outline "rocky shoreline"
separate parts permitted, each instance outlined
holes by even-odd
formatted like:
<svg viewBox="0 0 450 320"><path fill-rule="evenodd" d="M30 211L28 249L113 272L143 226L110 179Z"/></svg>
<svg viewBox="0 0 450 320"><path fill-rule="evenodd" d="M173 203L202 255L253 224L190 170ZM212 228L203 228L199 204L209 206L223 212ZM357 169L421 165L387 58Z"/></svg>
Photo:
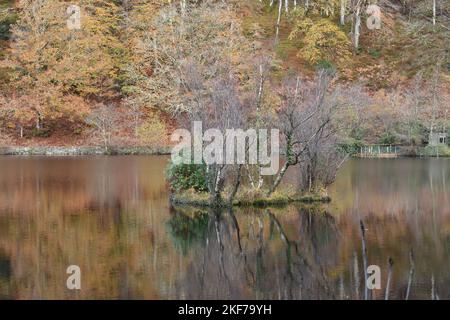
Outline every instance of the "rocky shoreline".
<svg viewBox="0 0 450 320"><path fill-rule="evenodd" d="M0 147L0 155L23 156L73 156L96 155L165 155L170 154L171 147L144 147L146 146L138 147L109 147L109 148L89 146L53 147Z"/></svg>

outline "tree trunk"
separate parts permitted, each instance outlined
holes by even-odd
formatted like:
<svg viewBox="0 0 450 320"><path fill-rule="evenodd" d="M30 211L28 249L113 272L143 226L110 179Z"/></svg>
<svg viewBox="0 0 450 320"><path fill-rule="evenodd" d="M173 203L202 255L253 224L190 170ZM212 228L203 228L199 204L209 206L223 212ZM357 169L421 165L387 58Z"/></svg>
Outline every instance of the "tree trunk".
<svg viewBox="0 0 450 320"><path fill-rule="evenodd" d="M343 27L345 24L345 11L346 3L345 1L347 0L341 0L340 3L340 23Z"/></svg>
<svg viewBox="0 0 450 320"><path fill-rule="evenodd" d="M135 130L134 129L135 138L139 137L138 136L139 130L138 131L139 127L139 116L137 115L135 115L134 124Z"/></svg>
<svg viewBox="0 0 450 320"><path fill-rule="evenodd" d="M361 24L361 8L359 4L358 5L356 9L355 15L354 34L354 47L355 51L357 51L359 47L360 30Z"/></svg>
<svg viewBox="0 0 450 320"><path fill-rule="evenodd" d="M436 24L436 0L433 0L433 26L437 25Z"/></svg>
<svg viewBox="0 0 450 320"><path fill-rule="evenodd" d="M240 185L241 181L241 177L242 165L239 165L238 168L236 180L234 187L229 197L228 202L231 207L233 205L233 201L236 195Z"/></svg>
<svg viewBox="0 0 450 320"><path fill-rule="evenodd" d="M275 44L278 44L279 38L279 31L281 19L282 7L283 3L282 0L279 0L279 5L278 16L277 20L276 31Z"/></svg>
<svg viewBox="0 0 450 320"><path fill-rule="evenodd" d="M264 83L264 73L263 66L264 65L260 64L259 69L260 75L258 92L257 97L257 103L256 107L257 111L259 111L261 106L263 93Z"/></svg>
<svg viewBox="0 0 450 320"><path fill-rule="evenodd" d="M217 169L213 168L208 170L209 172L213 172L213 174L209 179L208 186L210 197L210 204L213 206L219 206L222 202L221 193L223 184L222 171L223 167L218 167Z"/></svg>
<svg viewBox="0 0 450 320"><path fill-rule="evenodd" d="M41 127L42 127L41 124L41 116L38 111L37 114L36 124L35 126L38 131L40 131Z"/></svg>
<svg viewBox="0 0 450 320"><path fill-rule="evenodd" d="M287 170L290 165L289 161L286 161L276 178L276 179L273 184L269 190L267 194L267 197L269 197L276 189L280 183Z"/></svg>

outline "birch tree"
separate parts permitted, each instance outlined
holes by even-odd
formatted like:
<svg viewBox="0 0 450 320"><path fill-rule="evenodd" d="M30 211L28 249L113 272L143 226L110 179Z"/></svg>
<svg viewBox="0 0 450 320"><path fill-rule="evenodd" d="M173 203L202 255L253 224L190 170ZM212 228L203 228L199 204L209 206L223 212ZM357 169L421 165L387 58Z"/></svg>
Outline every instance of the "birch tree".
<svg viewBox="0 0 450 320"><path fill-rule="evenodd" d="M346 4L347 0L340 0L340 23L343 27L345 24L345 20L346 8Z"/></svg>
<svg viewBox="0 0 450 320"><path fill-rule="evenodd" d="M303 153L306 150L307 146L318 133L331 123L329 117L325 117L321 122L315 132L305 134L302 127L320 114L328 114L323 110L330 105L324 104L327 89L328 89L333 76L322 69L317 75L312 86L308 87L302 83L300 76L293 79L287 79L283 88L283 102L277 118L279 126L280 132L283 136L284 152L286 159L284 164L277 175L267 194L269 196L275 191L281 182L289 167L298 164Z"/></svg>
<svg viewBox="0 0 450 320"><path fill-rule="evenodd" d="M359 47L360 43L359 43L361 32L361 17L366 0L351 0L351 6L353 14L352 21L352 40L355 52L356 51L360 48Z"/></svg>
<svg viewBox="0 0 450 320"><path fill-rule="evenodd" d="M216 75L214 79L210 79L208 73L209 66L202 66L192 59L182 66L183 81L186 92L184 104L196 105L184 114L178 117L179 122L185 126L192 128L194 122L201 123L201 134L207 133L211 135L196 143L193 148L194 153L192 158L196 164L201 158L206 168L206 183L209 195L210 205L219 206L223 205L223 192L227 178L234 173L239 174L241 166L232 164L236 161L224 161L229 155L224 153L224 146L229 129L241 128L245 131L248 121L248 109L244 107L238 87L238 83L230 63L220 62L223 66L220 73ZM204 145L208 139L211 143ZM240 177L237 182L240 183Z"/></svg>

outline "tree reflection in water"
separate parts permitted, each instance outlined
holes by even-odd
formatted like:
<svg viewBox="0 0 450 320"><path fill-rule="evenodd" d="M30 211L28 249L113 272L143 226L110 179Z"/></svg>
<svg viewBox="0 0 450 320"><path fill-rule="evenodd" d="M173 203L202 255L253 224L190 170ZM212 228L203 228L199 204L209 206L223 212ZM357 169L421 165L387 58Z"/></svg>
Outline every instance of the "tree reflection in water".
<svg viewBox="0 0 450 320"><path fill-rule="evenodd" d="M339 237L333 217L319 208L293 207L293 214L286 215L290 221L283 221L272 209L248 209L237 216L233 210L201 212L195 217L179 208L175 209L169 224L174 243L182 243L181 250L192 250L194 255L183 278L178 281L176 292L182 292L192 299L237 299L253 297L260 299L332 299L337 297L335 279L326 273L326 269L338 262L338 247ZM186 226L195 226L193 232L186 232ZM202 243L201 247L195 246L200 240ZM205 227L203 231L197 230L200 226ZM208 224L203 222L208 215Z"/></svg>
<svg viewBox="0 0 450 320"><path fill-rule="evenodd" d="M320 208L295 206L267 209L237 209L233 212L209 212L205 209L171 208L164 173L167 157L102 157L56 158L0 157L0 299L148 299L201 298L364 299L366 295L360 220L365 225L366 265L378 265L381 269L381 290L368 291L366 297L376 299L425 299L450 298L450 208L449 204L450 162L446 159L350 160L330 192L333 202ZM71 291L66 288L66 268L73 263L82 269L82 291ZM389 274L391 279L388 295L386 290ZM394 263L390 270L389 257Z"/></svg>
<svg viewBox="0 0 450 320"><path fill-rule="evenodd" d="M5 255L5 253L0 250L0 299L4 298L8 298L10 289L9 287L9 283L11 276L11 262L9 258Z"/></svg>

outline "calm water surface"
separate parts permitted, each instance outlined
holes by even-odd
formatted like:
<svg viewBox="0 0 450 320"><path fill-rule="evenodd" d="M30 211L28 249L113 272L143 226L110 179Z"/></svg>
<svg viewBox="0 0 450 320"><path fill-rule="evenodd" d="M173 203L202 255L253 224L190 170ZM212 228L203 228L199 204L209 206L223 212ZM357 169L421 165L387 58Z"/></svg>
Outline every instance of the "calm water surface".
<svg viewBox="0 0 450 320"><path fill-rule="evenodd" d="M352 160L346 164L331 191L333 202L327 206L317 207L292 206L272 209L237 209L232 212L214 212L188 208L173 208L169 205L167 187L163 177L167 157L81 157L77 158L29 157L0 157L0 299L156 299L187 298L346 299L385 299L389 257L393 261L389 299L404 299L408 293L410 299L450 298L450 159ZM364 264L381 266L381 289L366 292L364 286ZM82 273L82 289L76 292L66 289L66 268L73 264L80 266ZM360 220L365 224L366 260L363 255Z"/></svg>

